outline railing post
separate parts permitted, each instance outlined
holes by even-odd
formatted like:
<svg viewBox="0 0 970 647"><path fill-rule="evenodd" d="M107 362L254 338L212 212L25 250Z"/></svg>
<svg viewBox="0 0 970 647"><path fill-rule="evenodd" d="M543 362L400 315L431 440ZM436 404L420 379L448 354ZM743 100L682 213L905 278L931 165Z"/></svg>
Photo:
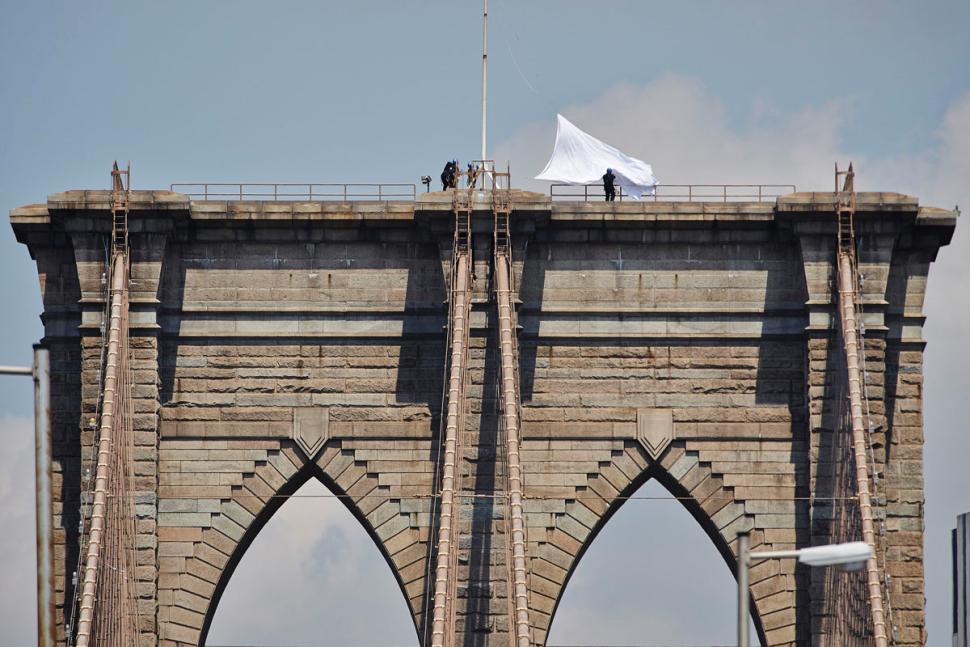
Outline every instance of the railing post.
<svg viewBox="0 0 970 647"><path fill-rule="evenodd" d="M342 185L343 193L343 200L346 201L347 199L347 185L346 183Z"/></svg>

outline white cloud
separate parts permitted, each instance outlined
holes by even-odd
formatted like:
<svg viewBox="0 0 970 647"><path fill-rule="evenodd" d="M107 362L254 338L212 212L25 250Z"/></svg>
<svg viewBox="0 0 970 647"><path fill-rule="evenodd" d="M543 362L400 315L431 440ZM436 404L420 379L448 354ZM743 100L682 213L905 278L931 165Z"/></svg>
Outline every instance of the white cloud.
<svg viewBox="0 0 970 647"><path fill-rule="evenodd" d="M417 646L417 640L406 602L389 568L377 548L351 513L319 481L311 480L281 507L256 538L239 564L217 609L207 643L212 645L292 644L307 645L353 645L362 647Z"/></svg>
<svg viewBox="0 0 970 647"><path fill-rule="evenodd" d="M970 205L970 91L961 95L948 109L934 138L923 150L883 160L843 149L840 137L851 102L829 102L787 114L760 102L752 102L746 122L738 126L730 122L722 102L698 80L669 75L645 86L617 85L590 103L564 108L563 114L595 136L651 163L663 184L698 183L795 184L799 190L831 190L833 162L855 162L859 190L897 191L919 196L923 205L951 208L956 204ZM942 249L930 273L926 306L928 343L925 370L925 447L927 604L931 646L948 644L950 592L949 535L956 514L970 510L970 476L964 466L970 451L970 438L960 404L970 390L970 373L965 368L970 355L970 298L965 281L970 272L970 232L965 222L957 230L950 247ZM547 184L526 180L544 167L555 138L553 119L521 127L511 139L496 146L495 159L510 160L516 184L547 192ZM600 570L590 570L582 579L585 595L567 596L561 611L579 617L604 617L618 610L603 603L603 593L616 585ZM658 612L679 627L696 627L692 635L679 634L682 640L701 639L708 628L702 608L674 604L668 596L655 601L666 606ZM634 621L612 639L636 641L641 623ZM650 532L651 520L640 516L640 532ZM702 581L702 571L687 570L688 579ZM629 594L644 599L647 594L630 585ZM611 551L618 562L632 555ZM611 629L616 635L623 623L619 617ZM552 635L565 637L554 623ZM561 618L570 627L583 625Z"/></svg>
<svg viewBox="0 0 970 647"><path fill-rule="evenodd" d="M590 103L565 108L562 113L592 134L652 163L665 183L794 183L801 189L830 190L832 162L855 160L860 189L895 190L917 194L925 204L950 207L957 203L970 205L970 92L956 100L946 114L933 142L910 155L878 160L845 150L840 139L849 102L829 102L788 113L755 101L741 124L732 122L721 100L697 80L668 76L646 86L618 85ZM298 499L285 504L253 544L234 575L215 618L209 644L299 643L303 644L416 645L405 603L382 557L352 516L334 499ZM930 646L948 643L949 583L948 531L957 512L970 510L970 473L964 468L970 441L959 404L970 390L970 374L966 370L970 314L965 281L970 272L970 231L961 225L950 248L943 249L930 277L927 306L926 425L927 550ZM0 580L0 617L4 622L4 638L14 644L28 644L34 634L33 596L23 594L34 589L32 436L30 420L4 417L0 480L0 552L4 576ZM604 560L602 569L581 567L562 606L553 634L572 644L562 632L571 628L603 626L603 617L611 617L609 641L642 642L645 611L635 608L604 609L600 601L617 587ZM516 186L545 187L528 179L542 168L552 147L554 123L527 124L495 149L495 159L511 161ZM651 617L665 618L665 631L696 624L703 637L706 608L665 602L677 596L650 597ZM633 604L644 585L670 587L673 583L657 570L621 585ZM648 504L629 520L630 533L654 534L658 516ZM638 553L636 542L621 542L605 554L618 562ZM669 520L685 533L702 533L684 513ZM311 481L299 494L324 493L323 486ZM693 580L704 581L707 566L695 566ZM594 544L587 559L594 566L599 548ZM607 530L599 541L610 547ZM722 605L732 601L719 595Z"/></svg>
<svg viewBox="0 0 970 647"><path fill-rule="evenodd" d="M697 80L676 76L666 76L645 86L618 84L589 104L566 107L562 113L581 128L629 154L649 161L663 184L794 184L807 189L829 189L833 160L846 158L839 148L839 129L847 105L843 102L830 102L787 115L761 102L752 105L746 123L741 127L732 126L722 101ZM525 125L494 150L496 160L510 160L515 184L545 190L546 184L530 180L546 164L555 136L555 125L550 121Z"/></svg>
<svg viewBox="0 0 970 647"><path fill-rule="evenodd" d="M582 559L566 589L549 637L549 645L728 645L735 635L735 613L736 584L731 572L714 545L686 509L657 483L651 480L636 492L637 499L629 500L606 525Z"/></svg>

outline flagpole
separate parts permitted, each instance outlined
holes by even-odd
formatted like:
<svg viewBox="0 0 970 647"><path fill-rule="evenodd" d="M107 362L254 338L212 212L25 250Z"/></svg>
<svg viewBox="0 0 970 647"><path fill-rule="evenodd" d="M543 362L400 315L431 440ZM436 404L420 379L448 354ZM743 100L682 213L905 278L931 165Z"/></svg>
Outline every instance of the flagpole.
<svg viewBox="0 0 970 647"><path fill-rule="evenodd" d="M483 16L483 44L482 67L482 114L481 137L481 158L483 161L487 159L486 136L486 131L487 123L486 118L487 112L487 30L488 8L488 0L483 0L484 5Z"/></svg>

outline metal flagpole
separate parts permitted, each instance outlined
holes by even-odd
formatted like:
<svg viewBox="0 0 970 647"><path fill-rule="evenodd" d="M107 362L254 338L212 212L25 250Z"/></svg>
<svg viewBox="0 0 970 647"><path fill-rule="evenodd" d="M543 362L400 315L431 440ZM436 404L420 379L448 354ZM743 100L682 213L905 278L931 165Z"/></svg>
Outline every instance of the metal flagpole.
<svg viewBox="0 0 970 647"><path fill-rule="evenodd" d="M486 135L487 83L487 29L488 7L488 0L483 0L484 5L483 16L483 44L482 67L482 112L481 157L483 166L487 158Z"/></svg>

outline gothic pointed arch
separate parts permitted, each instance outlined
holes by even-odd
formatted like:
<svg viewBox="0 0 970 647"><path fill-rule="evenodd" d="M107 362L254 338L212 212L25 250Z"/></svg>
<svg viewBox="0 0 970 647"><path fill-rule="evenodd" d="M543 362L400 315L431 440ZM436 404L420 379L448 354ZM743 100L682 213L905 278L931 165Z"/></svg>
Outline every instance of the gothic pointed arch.
<svg viewBox="0 0 970 647"><path fill-rule="evenodd" d="M182 647L204 644L220 599L235 569L256 537L286 500L310 479L316 479L343 502L374 542L389 566L406 600L417 632L423 595L426 543L421 541L411 501L390 495L380 486L376 474L368 471L366 460L358 460L354 450L341 448L339 443L328 444L312 462L293 441L283 441L275 449L231 448L226 440L223 457L236 456L236 461L252 460L251 467L226 474L229 485L213 491L217 498L182 500L178 498L160 499L159 558L159 612L160 637Z"/></svg>
<svg viewBox="0 0 970 647"><path fill-rule="evenodd" d="M398 582L379 551L375 551L361 524L319 479L312 477L281 505L255 538L235 569L218 602L206 638L207 645L265 644L330 645L350 644L375 647L392 643L413 647L419 646L410 611L401 595ZM375 615L382 619L378 624L373 621Z"/></svg>
<svg viewBox="0 0 970 647"><path fill-rule="evenodd" d="M529 534L533 552L530 607L535 610L533 622L537 642L544 642L552 623L563 592L582 557L606 523L647 480L654 479L678 499L701 526L731 570L735 569L738 532L750 532L752 547L775 548L787 538L777 534L781 541L775 544L770 526L781 525L777 510L763 501L745 500L731 484L733 477L718 468L705 452L690 448L690 443L674 443L654 461L644 450L643 445L635 441L621 441L621 447L604 454L596 472L587 473L585 484L576 486L574 498L549 514L547 532ZM781 562L771 562L752 568L752 617L763 645L787 645L796 643L795 622L796 593L794 565ZM786 519L788 526L795 526L793 519ZM794 517L796 513L793 507L787 515Z"/></svg>
<svg viewBox="0 0 970 647"><path fill-rule="evenodd" d="M735 601L737 588L734 575L709 537L680 503L655 479L648 479L613 515L589 545L572 573L559 601L548 639L549 644L682 644L700 645L729 644L735 632L737 613Z"/></svg>

